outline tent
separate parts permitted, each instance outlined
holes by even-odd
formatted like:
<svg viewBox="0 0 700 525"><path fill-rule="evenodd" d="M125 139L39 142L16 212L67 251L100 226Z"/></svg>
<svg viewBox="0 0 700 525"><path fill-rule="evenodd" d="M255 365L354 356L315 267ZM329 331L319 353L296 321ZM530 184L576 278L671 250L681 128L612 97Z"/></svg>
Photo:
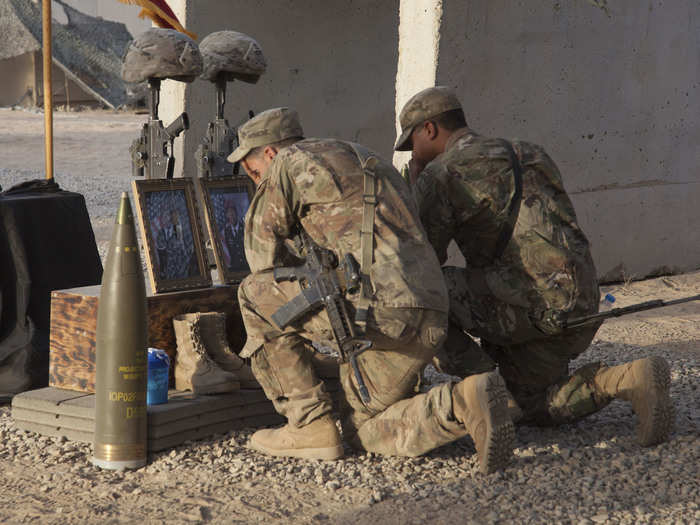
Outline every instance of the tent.
<svg viewBox="0 0 700 525"><path fill-rule="evenodd" d="M127 101L126 85L121 78L120 72L122 55L132 37L124 24L86 15L59 0L54 0L62 7L68 20L68 24L60 24L54 19L52 24L53 40L53 64L63 72L65 77L94 99L111 108L119 107ZM4 64L8 67L13 67L13 78L30 77L35 104L41 91L37 87L41 77L40 59L42 40L42 27L41 6L29 0L0 0L0 34L4 35L0 43L0 75ZM25 61L19 61L21 57L26 57Z"/></svg>

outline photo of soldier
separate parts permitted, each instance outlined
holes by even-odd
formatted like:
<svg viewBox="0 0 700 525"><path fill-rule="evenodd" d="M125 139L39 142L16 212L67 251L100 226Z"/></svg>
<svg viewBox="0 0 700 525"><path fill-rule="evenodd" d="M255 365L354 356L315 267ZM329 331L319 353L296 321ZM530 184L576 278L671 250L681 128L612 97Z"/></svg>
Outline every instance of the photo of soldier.
<svg viewBox="0 0 700 525"><path fill-rule="evenodd" d="M212 189L210 195L213 214L220 241L224 264L227 270L233 272L250 272L249 267L245 257L243 241L244 241L244 220L249 204L249 197L246 189L222 188L220 189Z"/></svg>
<svg viewBox="0 0 700 525"><path fill-rule="evenodd" d="M198 275L198 269L193 240L193 235L184 191L180 190L149 191L146 195L146 207L151 228L151 235L155 245L156 265L155 271L161 280L183 279Z"/></svg>

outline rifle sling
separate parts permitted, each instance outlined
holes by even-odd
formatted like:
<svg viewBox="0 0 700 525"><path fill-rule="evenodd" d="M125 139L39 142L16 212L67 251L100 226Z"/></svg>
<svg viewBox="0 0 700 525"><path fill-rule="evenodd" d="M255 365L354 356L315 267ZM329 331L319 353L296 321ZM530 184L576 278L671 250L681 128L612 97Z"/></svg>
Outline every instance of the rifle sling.
<svg viewBox="0 0 700 525"><path fill-rule="evenodd" d="M372 264L373 254L375 209L376 205L376 175L374 170L378 162L377 157L365 147L355 143L350 144L359 161L364 173L363 208L363 212L360 236L360 250L361 254L360 267L361 278L360 287L360 295L356 312L355 321L364 331L368 317L370 301L371 285L368 272Z"/></svg>
<svg viewBox="0 0 700 525"><path fill-rule="evenodd" d="M514 184L514 189L512 197L508 207L508 212L509 222L502 230L497 240L494 252L493 260L500 258L503 254L513 234L518 217L522 198L522 168L518 157L513 148L511 147L511 154Z"/></svg>

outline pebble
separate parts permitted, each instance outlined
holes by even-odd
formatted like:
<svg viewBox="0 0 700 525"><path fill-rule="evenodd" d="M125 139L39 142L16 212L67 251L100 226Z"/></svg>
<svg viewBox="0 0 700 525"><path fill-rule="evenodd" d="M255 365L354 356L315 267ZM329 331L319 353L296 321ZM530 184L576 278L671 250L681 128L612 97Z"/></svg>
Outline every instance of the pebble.
<svg viewBox="0 0 700 525"><path fill-rule="evenodd" d="M337 507L340 495L353 499L357 507L395 500L398 509L405 501L420 501L420 505L438 511L453 504L483 509L472 516L460 515L459 522L537 523L661 523L700 522L700 485L698 481L700 410L700 366L696 354L679 352L674 346L632 344L614 341L604 325L591 348L571 365L572 369L597 360L613 364L654 354L663 355L672 365L671 393L677 414L676 426L669 443L657 447L639 448L634 441L635 416L627 404L618 401L579 423L555 428L518 427L512 464L505 471L486 476L479 474L471 438L463 439L418 458L382 457L371 453L351 454L337 462L318 462L262 456L243 447L253 431L248 428L151 455L148 466L136 472L116 473L102 471L90 465L91 445L19 431L12 420L10 406L0 406L0 461L39 464L43 470L35 486L43 499L59 484L77 492L90 491L96 505L119 507L128 498L146 499L139 486L143 479L159 482L163 492L187 492L186 473L200 473L227 494L222 500L238 502L246 498L246 491L295 488L321 493ZM117 181L88 179L62 174L58 180L69 190L84 189L92 220L113 217L120 190L128 189L129 177ZM194 521L207 521L215 514L216 503L192 507L188 516ZM24 172L13 172L0 168L0 179L4 188L30 177ZM333 521L331 506L308 516L316 521ZM20 475L12 472L2 480L10 487ZM634 328L628 333L616 332L618 340L633 336ZM158 495L149 494L149 503L156 508ZM438 383L444 380L428 367ZM95 515L81 521L99 522ZM63 505L64 515L69 511L69 505Z"/></svg>

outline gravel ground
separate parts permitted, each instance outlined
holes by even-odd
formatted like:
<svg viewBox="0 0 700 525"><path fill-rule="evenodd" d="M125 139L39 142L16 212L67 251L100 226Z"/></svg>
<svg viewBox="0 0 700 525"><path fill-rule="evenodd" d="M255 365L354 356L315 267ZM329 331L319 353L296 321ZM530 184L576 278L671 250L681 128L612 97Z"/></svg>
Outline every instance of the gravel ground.
<svg viewBox="0 0 700 525"><path fill-rule="evenodd" d="M479 475L471 439L464 439L419 458L386 458L370 454L353 454L335 463L264 457L244 448L252 430L238 431L187 444L149 458L148 466L133 472L104 472L89 465L91 446L19 431L10 417L10 406L0 406L0 495L0 523L162 523L376 523L552 523L575 524L610 523L700 523L700 391L700 304L692 303L608 321L600 330L591 348L572 365L572 369L598 359L610 365L650 355L663 355L672 367L671 393L677 412L675 430L668 442L645 450L634 444L634 416L628 404L617 402L578 424L552 428L518 427L514 460L505 471L488 476ZM112 220L120 192L129 188L130 173L108 173L98 180L78 170L56 171L60 186L84 193L100 244L107 241L105 226ZM622 306L656 297L675 298L695 294L700 285L700 272L631 283L610 288ZM125 129L113 136L122 142L111 146L116 152L138 132L138 116L99 114L94 117L102 129L111 124ZM0 161L0 182L4 187L41 174L41 167L22 168ZM9 143L0 112L0 144ZM88 152L96 163L100 154Z"/></svg>

